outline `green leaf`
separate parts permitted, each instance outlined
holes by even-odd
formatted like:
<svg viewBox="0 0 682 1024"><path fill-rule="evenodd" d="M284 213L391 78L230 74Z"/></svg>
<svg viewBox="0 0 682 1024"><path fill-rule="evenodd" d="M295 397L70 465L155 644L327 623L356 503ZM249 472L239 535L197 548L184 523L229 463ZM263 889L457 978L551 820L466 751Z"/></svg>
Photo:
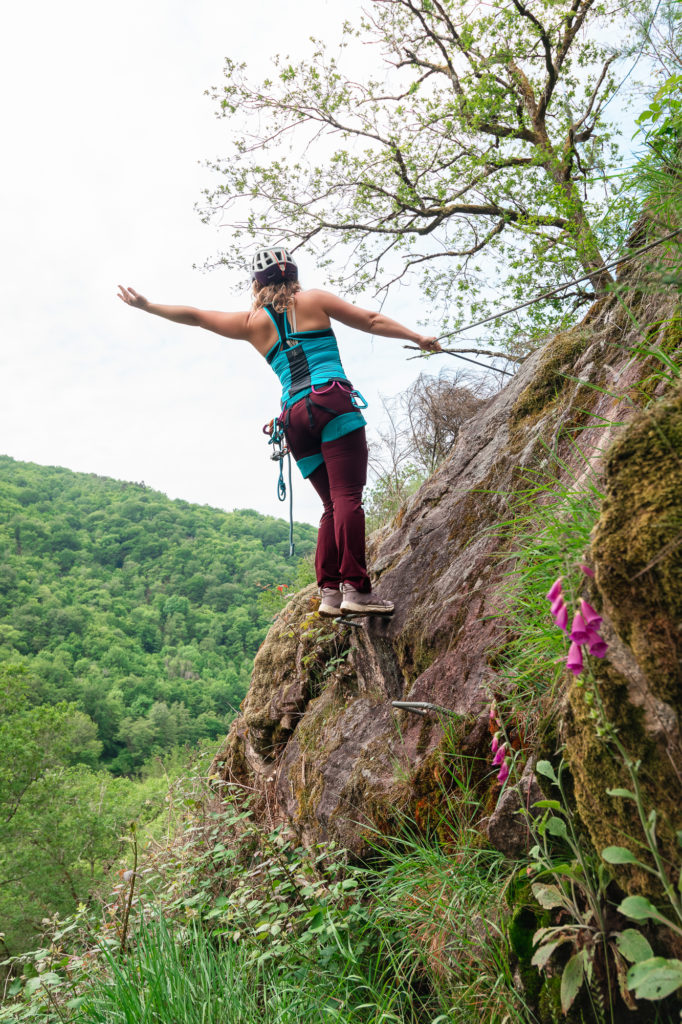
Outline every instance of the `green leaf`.
<svg viewBox="0 0 682 1024"><path fill-rule="evenodd" d="M533 884L531 887L533 894L539 904L546 909L552 909L564 906L564 900L561 891L558 886L550 885Z"/></svg>
<svg viewBox="0 0 682 1024"><path fill-rule="evenodd" d="M639 864L638 859L628 849L617 846L608 846L602 852L602 857L607 863L614 864Z"/></svg>
<svg viewBox="0 0 682 1024"><path fill-rule="evenodd" d="M622 956L631 963L636 963L650 958L654 955L651 947L647 940L640 932L635 929L628 929L615 935L615 943Z"/></svg>
<svg viewBox="0 0 682 1024"><path fill-rule="evenodd" d="M620 913L635 920L644 920L651 918L657 919L662 917L650 901L641 896L629 896L622 901L618 908Z"/></svg>
<svg viewBox="0 0 682 1024"><path fill-rule="evenodd" d="M322 931L325 926L325 915L322 910L316 909L313 914L307 930L312 933L316 933Z"/></svg>
<svg viewBox="0 0 682 1024"><path fill-rule="evenodd" d="M560 945L570 940L570 936L565 936L554 941L540 945L534 954L531 960L531 964L539 969L543 969L546 965L552 954Z"/></svg>
<svg viewBox="0 0 682 1024"><path fill-rule="evenodd" d="M584 965L582 953L578 953L570 958L564 969L561 980L560 994L562 1011L565 1015L574 1001L583 981L584 969Z"/></svg>
<svg viewBox="0 0 682 1024"><path fill-rule="evenodd" d="M536 763L535 772L549 779L553 782L558 785L558 780L555 772L550 762L546 760L541 760Z"/></svg>
<svg viewBox="0 0 682 1024"><path fill-rule="evenodd" d="M567 838L567 831L566 824L562 819L555 817L551 817L547 822L546 828L550 834L558 837Z"/></svg>
<svg viewBox="0 0 682 1024"><path fill-rule="evenodd" d="M535 808L547 808L564 813L562 806L559 801L551 799L544 799L536 802L531 805Z"/></svg>
<svg viewBox="0 0 682 1024"><path fill-rule="evenodd" d="M636 795L631 791L627 789L623 788L613 788L606 791L609 796L619 797L625 799L629 799L636 800Z"/></svg>
<svg viewBox="0 0 682 1024"><path fill-rule="evenodd" d="M635 964L628 972L627 979L628 987L635 990L636 997L651 1000L656 1000L664 998L677 990L682 984L682 961L660 957L653 957Z"/></svg>

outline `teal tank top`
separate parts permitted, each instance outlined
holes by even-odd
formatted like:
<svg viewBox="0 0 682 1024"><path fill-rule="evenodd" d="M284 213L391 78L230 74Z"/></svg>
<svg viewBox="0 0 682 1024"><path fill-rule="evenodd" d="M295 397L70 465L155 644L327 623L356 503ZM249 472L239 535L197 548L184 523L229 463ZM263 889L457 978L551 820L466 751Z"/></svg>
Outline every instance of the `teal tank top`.
<svg viewBox="0 0 682 1024"><path fill-rule="evenodd" d="M331 328L308 331L291 331L286 314L277 312L269 305L263 307L277 329L278 339L265 357L282 384L282 407L286 408L311 392L313 387L319 387L333 380L338 380L350 386L341 363L336 336Z"/></svg>
<svg viewBox="0 0 682 1024"><path fill-rule="evenodd" d="M351 400L354 406L357 398L364 400L357 392L353 391L341 363L335 334L331 328L308 331L291 331L286 314L276 312L270 304L263 307L277 329L278 339L264 357L277 375L282 385L282 409L286 416L286 410L295 403L308 396L317 388L336 380L345 385L352 391ZM325 442L337 439L366 425L365 419L357 407L351 411L338 414L322 429L321 442ZM296 461L303 477L308 477L324 460L321 452Z"/></svg>

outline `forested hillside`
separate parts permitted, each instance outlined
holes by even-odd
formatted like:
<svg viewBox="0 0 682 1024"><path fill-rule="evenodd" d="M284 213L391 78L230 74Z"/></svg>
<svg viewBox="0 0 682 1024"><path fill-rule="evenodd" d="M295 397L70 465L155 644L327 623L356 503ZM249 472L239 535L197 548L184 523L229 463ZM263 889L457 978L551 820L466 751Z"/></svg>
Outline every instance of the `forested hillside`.
<svg viewBox="0 0 682 1024"><path fill-rule="evenodd" d="M3 752L0 778L0 933L5 951L18 952L36 938L45 920L87 903L121 851L121 836L148 838L159 828L168 784L183 770L190 748L223 734L245 692L254 656L271 620L279 588L306 578L299 559L288 560L288 524L252 511L226 512L170 499L144 486L0 458L0 742ZM304 555L314 545L315 529L296 526L297 551Z"/></svg>
<svg viewBox="0 0 682 1024"><path fill-rule="evenodd" d="M153 752L222 735L247 687L253 657L273 616L261 594L295 580L298 563L288 559L288 524L249 510L230 513L170 499L140 484L126 483L52 467L43 467L0 456L0 661L25 664L31 679L28 700L37 705L72 702L96 724L96 741L81 752L88 763L100 761L116 774L134 772ZM312 551L316 530L306 525L297 527L297 555Z"/></svg>

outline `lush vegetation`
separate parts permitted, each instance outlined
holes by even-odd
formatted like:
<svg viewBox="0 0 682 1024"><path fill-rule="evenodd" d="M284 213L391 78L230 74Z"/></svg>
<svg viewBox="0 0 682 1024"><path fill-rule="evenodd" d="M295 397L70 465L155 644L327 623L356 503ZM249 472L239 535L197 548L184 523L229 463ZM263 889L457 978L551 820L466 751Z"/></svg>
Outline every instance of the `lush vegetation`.
<svg viewBox="0 0 682 1024"><path fill-rule="evenodd" d="M0 460L0 663L23 664L31 677L30 705L70 703L96 724L96 736L89 736L78 759L92 765L103 764L116 774L135 772L152 754L206 738L222 736L248 685L253 657L264 635L272 615L260 596L278 585L290 585L297 579L298 563L289 562L287 523L246 510L231 513L172 500L141 485L20 463L3 456ZM305 555L314 548L315 529L301 524L297 528L298 551Z"/></svg>
<svg viewBox="0 0 682 1024"><path fill-rule="evenodd" d="M234 230L224 261L239 266L244 233L257 239L287 237L305 244L339 288L388 290L401 281L419 281L428 303L430 324L440 319L443 333L537 293L586 275L573 289L497 324L485 341L498 346L506 334L516 351L526 349L613 281L603 262L623 246L632 194L611 180L621 161L613 100L627 76L624 62L639 45L631 15L648 13L648 2L619 3L498 0L473 10L468 0L386 0L371 4L355 23L346 21L340 41L313 40L310 58L294 61L279 54L265 80L254 82L251 68L228 57L224 83L212 91L228 131L229 154L215 163L219 184L205 196L205 215L229 218Z"/></svg>
<svg viewBox="0 0 682 1024"><path fill-rule="evenodd" d="M143 486L2 459L0 463L0 735L3 751L0 784L0 926L7 948L14 953L34 939L44 917L71 912L80 901L87 902L118 856L120 834L131 820L152 830L170 781L185 757L179 749L214 742L225 733L248 684L252 660L272 617L273 594L301 578L301 563L288 561L288 524L250 511L228 513L169 499ZM314 546L315 529L298 525L297 549L304 553Z"/></svg>

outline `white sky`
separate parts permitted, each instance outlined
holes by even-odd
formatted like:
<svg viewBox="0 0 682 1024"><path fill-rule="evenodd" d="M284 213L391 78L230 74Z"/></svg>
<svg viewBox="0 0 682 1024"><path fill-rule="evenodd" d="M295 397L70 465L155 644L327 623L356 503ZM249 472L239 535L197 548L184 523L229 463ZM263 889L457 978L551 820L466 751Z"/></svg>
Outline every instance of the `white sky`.
<svg viewBox="0 0 682 1024"><path fill-rule="evenodd" d="M276 476L260 426L278 411L279 386L274 374L248 345L162 321L128 308L115 297L119 281L158 301L218 308L246 308L249 302L246 270L243 302L231 291L236 280L223 270L206 274L191 268L220 249L219 230L202 225L193 208L202 188L215 180L200 162L225 153L224 128L204 90L221 81L224 56L246 60L257 74L272 53L305 53L310 33L335 38L337 24L360 6L355 0L297 0L294 8L264 0L245 5L229 0L121 0L114 9L82 0L11 5L4 14L0 68L4 149L1 192L3 320L0 348L0 452L15 458L143 482L172 496L229 509L249 506L270 514L286 514L275 495ZM339 329L345 370L370 401L370 418L379 421L378 391L390 395L402 390L419 372L399 343ZM295 517L317 523L320 510L316 495L294 472ZM415 324L420 315L417 295L390 302L386 312ZM306 286L323 283L304 267L302 277Z"/></svg>
<svg viewBox="0 0 682 1024"><path fill-rule="evenodd" d="M338 39L340 22L360 9L359 0L298 0L287 8L272 0L238 4L231 0L121 0L114 9L82 0L8 5L0 45L1 124L4 147L0 209L2 236L3 329L0 338L0 454L145 483L172 496L229 509L251 507L268 514L286 515L286 507L275 500L276 472L260 427L278 411L279 387L275 375L249 345L175 325L128 308L116 298L116 284L131 285L155 301L229 309L246 308L250 300L246 266L242 302L232 289L239 281L225 269L206 274L192 268L222 248L219 229L202 225L194 209L203 188L217 181L201 162L227 153L226 128L203 91L221 82L224 56L247 61L255 80L267 71L271 54L306 54L309 34ZM345 371L370 402L369 424L382 420L379 393L392 396L405 389L423 367L395 342L338 328ZM417 290L393 295L384 311L414 327L423 316ZM317 523L320 507L312 488L294 471L295 518ZM305 287L324 283L303 265L302 276ZM427 368L436 373L445 364L434 359Z"/></svg>

